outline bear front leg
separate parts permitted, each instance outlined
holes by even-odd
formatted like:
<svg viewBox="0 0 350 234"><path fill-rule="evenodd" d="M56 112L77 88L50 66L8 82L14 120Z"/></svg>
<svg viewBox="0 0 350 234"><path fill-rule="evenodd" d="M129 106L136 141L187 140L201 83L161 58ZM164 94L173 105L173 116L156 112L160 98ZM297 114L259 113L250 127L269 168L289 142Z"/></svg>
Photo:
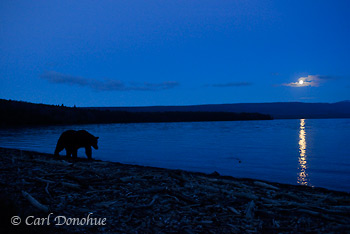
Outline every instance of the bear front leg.
<svg viewBox="0 0 350 234"><path fill-rule="evenodd" d="M72 152L72 156L75 160L77 157L77 149L74 149Z"/></svg>
<svg viewBox="0 0 350 234"><path fill-rule="evenodd" d="M66 147L66 155L67 159L69 156L70 158L72 154L72 150L71 149L67 149Z"/></svg>
<svg viewBox="0 0 350 234"><path fill-rule="evenodd" d="M92 159L92 151L91 146L87 146L89 147L85 147L85 151L86 155L88 158L88 159Z"/></svg>
<svg viewBox="0 0 350 234"><path fill-rule="evenodd" d="M57 144L54 154L55 157L59 157L59 153L64 149L62 146L58 145Z"/></svg>

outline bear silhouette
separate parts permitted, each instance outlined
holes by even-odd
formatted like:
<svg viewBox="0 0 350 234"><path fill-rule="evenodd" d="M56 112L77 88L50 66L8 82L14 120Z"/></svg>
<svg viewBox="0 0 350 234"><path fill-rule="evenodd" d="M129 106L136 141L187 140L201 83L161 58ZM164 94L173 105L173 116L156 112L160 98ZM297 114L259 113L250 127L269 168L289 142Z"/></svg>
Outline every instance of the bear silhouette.
<svg viewBox="0 0 350 234"><path fill-rule="evenodd" d="M92 151L91 146L96 149L98 149L98 145L97 145L99 137L96 137L84 130L75 131L73 130L66 130L68 131L63 132L59 138L56 147L54 154L55 156L59 156L59 153L64 149L66 149L66 153L67 157L71 156L76 159L77 157L77 152L79 148L85 148L85 153L88 158L88 159L92 159Z"/></svg>

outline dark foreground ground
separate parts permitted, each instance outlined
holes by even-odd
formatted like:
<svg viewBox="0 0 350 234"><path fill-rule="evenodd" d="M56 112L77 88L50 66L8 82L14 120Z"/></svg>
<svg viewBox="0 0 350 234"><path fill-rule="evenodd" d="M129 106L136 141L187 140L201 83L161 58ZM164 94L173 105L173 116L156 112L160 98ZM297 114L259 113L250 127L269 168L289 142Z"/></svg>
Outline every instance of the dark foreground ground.
<svg viewBox="0 0 350 234"><path fill-rule="evenodd" d="M182 171L120 164L110 162L81 160L74 162L63 157L56 159L49 154L0 148L0 209L1 233L173 233L350 233L350 194L322 189L282 184L220 176L215 173L211 175ZM17 226L11 225L10 218L15 215L21 217L21 224ZM78 225L88 221L90 225Z"/></svg>

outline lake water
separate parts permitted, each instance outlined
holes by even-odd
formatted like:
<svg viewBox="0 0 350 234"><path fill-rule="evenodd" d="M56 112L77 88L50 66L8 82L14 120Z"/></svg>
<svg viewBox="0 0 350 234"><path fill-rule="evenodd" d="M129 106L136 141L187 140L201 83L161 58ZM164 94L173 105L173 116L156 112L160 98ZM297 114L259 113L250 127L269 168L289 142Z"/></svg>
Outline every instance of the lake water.
<svg viewBox="0 0 350 234"><path fill-rule="evenodd" d="M260 179L269 181L320 187L337 190L350 192L350 119L304 119L299 120L245 121L221 122L162 123L110 124L35 127L29 128L12 128L0 129L0 147L14 148L49 153L53 153L57 140L62 132L69 129L79 130L83 128L99 138L99 150L93 150L93 158L110 161L125 163L204 172L209 173L216 171L223 175L230 175L235 177ZM78 155L85 158L84 149L79 149ZM65 155L65 151L61 151L61 155Z"/></svg>

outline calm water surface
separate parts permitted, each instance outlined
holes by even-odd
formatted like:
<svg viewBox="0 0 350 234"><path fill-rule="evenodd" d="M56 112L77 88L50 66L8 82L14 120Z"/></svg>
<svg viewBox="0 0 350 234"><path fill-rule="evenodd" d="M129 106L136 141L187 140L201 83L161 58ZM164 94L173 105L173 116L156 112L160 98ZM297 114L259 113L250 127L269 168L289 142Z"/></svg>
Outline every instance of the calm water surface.
<svg viewBox="0 0 350 234"><path fill-rule="evenodd" d="M57 140L62 132L69 129L85 129L94 135L99 137L99 150L93 150L93 157L99 159L134 164L205 172L210 173L216 171L223 175L229 175L237 177L255 178L269 181L321 187L350 192L350 119L330 119L314 120L303 119L295 120L251 121L217 122L174 123L117 124L82 125L0 129L0 146L49 153L53 153ZM84 149L80 149L77 155L84 157ZM66 154L62 150L61 155Z"/></svg>

